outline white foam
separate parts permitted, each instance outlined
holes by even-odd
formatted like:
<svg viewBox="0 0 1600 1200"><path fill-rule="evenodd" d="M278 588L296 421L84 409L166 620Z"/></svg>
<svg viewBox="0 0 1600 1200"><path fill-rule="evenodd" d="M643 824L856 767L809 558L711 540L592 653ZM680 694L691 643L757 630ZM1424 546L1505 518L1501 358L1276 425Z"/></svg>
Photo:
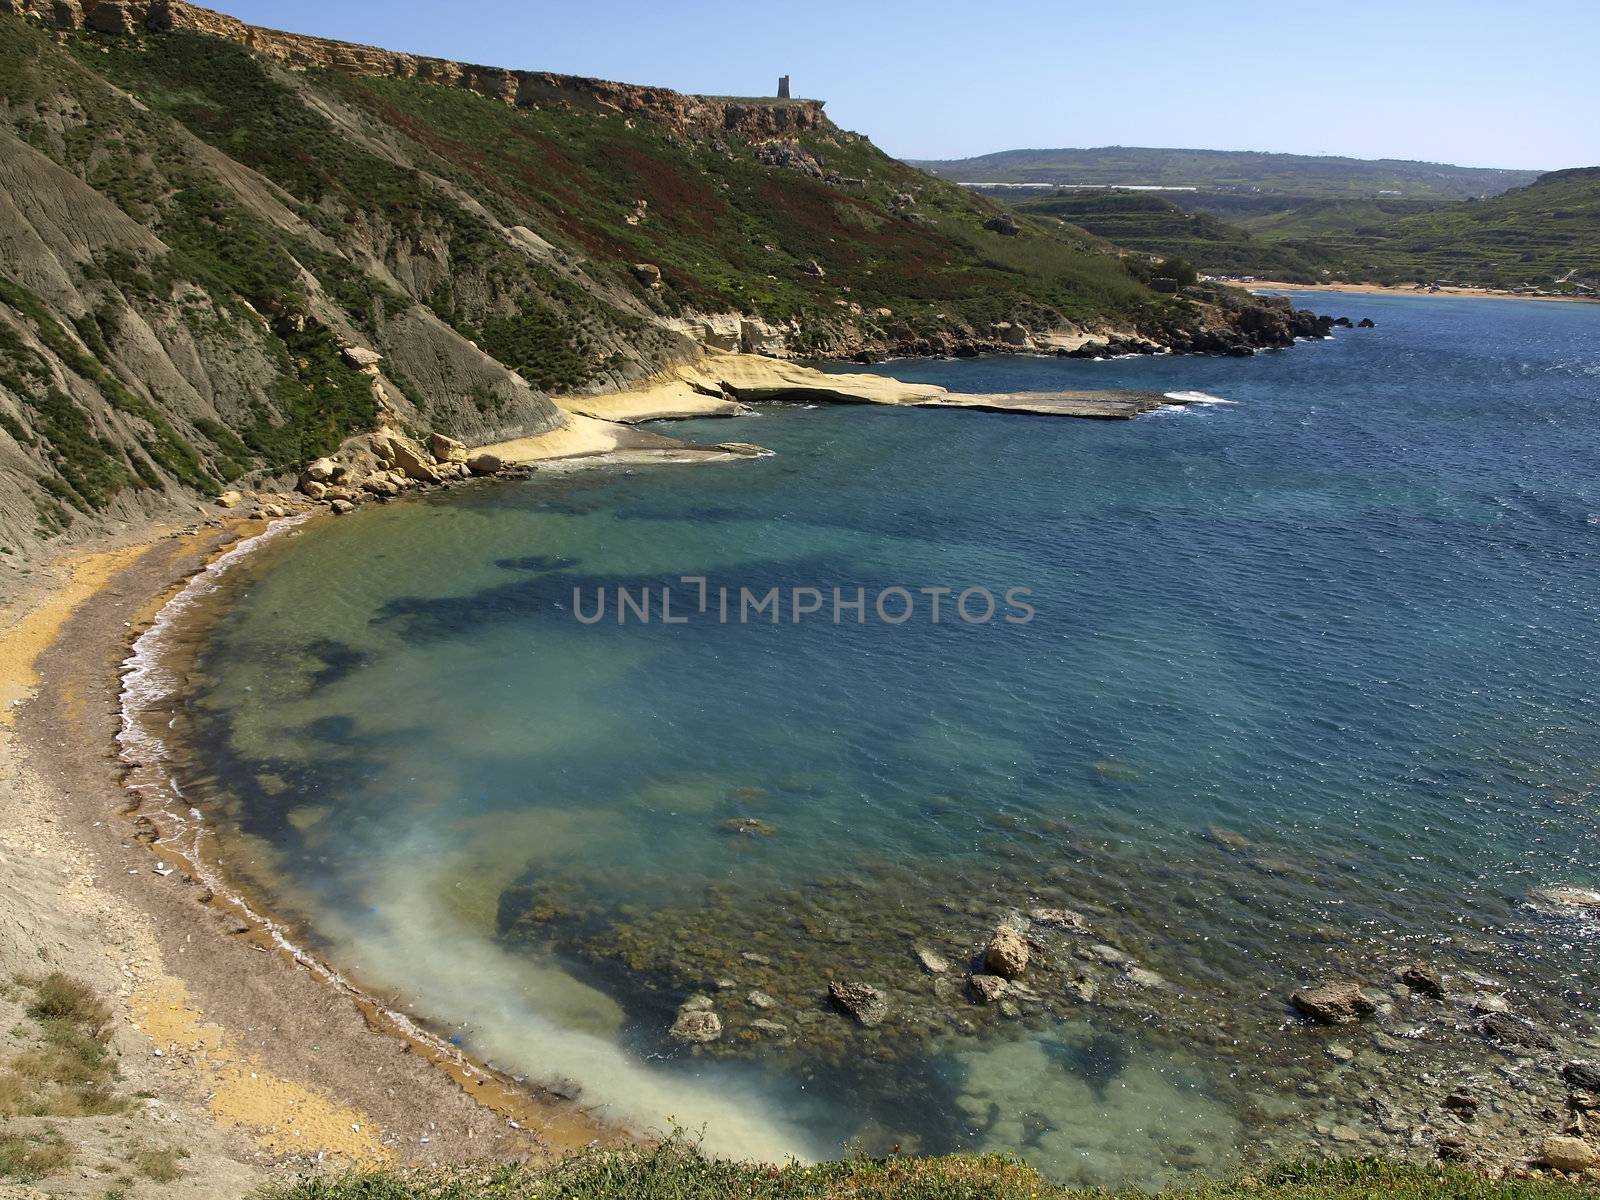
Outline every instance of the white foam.
<svg viewBox="0 0 1600 1200"><path fill-rule="evenodd" d="M1200 391L1190 390L1188 391L1174 391L1164 393L1165 398L1185 404L1202 405L1215 405L1236 406L1239 402L1220 397Z"/></svg>

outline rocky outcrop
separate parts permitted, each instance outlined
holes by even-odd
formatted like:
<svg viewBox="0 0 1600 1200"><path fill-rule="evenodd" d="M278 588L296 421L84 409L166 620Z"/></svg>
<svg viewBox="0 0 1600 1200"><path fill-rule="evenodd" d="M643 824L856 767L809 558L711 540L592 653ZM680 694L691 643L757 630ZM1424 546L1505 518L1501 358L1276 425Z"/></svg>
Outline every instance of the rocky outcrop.
<svg viewBox="0 0 1600 1200"><path fill-rule="evenodd" d="M822 101L803 99L775 101L687 95L669 89L533 71L515 70L410 54L254 26L226 14L176 0L81 0L6 0L10 12L38 16L64 28L85 27L117 36L145 29L158 33L178 30L205 34L244 45L293 69L321 68L353 75L419 80L474 92L515 106L569 108L598 113L648 114L661 119L681 132L703 137L734 131L753 138L781 138L806 130L833 127L824 114Z"/></svg>

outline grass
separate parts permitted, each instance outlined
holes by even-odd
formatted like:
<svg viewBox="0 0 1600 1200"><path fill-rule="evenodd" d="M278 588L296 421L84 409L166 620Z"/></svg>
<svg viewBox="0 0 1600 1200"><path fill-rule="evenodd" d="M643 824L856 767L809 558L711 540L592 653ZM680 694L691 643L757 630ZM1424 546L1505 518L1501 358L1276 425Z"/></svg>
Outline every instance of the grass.
<svg viewBox="0 0 1600 1200"><path fill-rule="evenodd" d="M136 1151L131 1160L132 1167L140 1175L155 1182L170 1183L183 1176L182 1161L189 1157L188 1152L180 1148L169 1147L161 1149L149 1149Z"/></svg>
<svg viewBox="0 0 1600 1200"><path fill-rule="evenodd" d="M257 1193L257 1200L633 1200L970 1200L1071 1200L1108 1195L1058 1186L1016 1159L1000 1155L960 1155L928 1158L848 1159L808 1166L747 1164L709 1157L680 1136L648 1149L580 1153L548 1167L486 1166L404 1172L384 1171L337 1176L311 1175L293 1183L272 1185ZM1223 1180L1197 1182L1162 1194L1191 1200L1487 1200L1566 1200L1595 1195L1592 1189L1547 1179L1495 1180L1459 1168L1405 1165L1371 1158L1293 1164Z"/></svg>
<svg viewBox="0 0 1600 1200"><path fill-rule="evenodd" d="M33 1024L19 1032L28 1044L0 1069L0 1117L83 1117L118 1114L127 1111L129 1102L112 1088L119 1075L115 1057L108 1044L111 1010L86 984L58 972L39 979L18 979L30 996L24 1011Z"/></svg>
<svg viewBox="0 0 1600 1200"><path fill-rule="evenodd" d="M31 1183L68 1169L73 1163L73 1147L57 1136L49 1135L32 1136L0 1133L0 1179L22 1183Z"/></svg>

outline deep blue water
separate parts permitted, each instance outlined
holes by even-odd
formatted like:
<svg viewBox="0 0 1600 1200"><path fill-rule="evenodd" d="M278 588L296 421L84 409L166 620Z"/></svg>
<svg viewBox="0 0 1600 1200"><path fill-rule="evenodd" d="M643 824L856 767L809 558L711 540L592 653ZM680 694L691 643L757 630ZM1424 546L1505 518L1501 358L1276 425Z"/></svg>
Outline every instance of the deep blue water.
<svg viewBox="0 0 1600 1200"><path fill-rule="evenodd" d="M1539 992L1575 1027L1591 1022L1594 942L1521 906L1530 887L1600 884L1595 694L1600 672L1600 305L1315 296L1302 301L1379 325L1249 360L1166 358L1089 362L1026 358L886 363L884 372L977 392L1106 386L1204 392L1227 401L1117 423L946 411L769 405L754 419L664 427L690 440L759 442L777 453L761 461L544 476L375 508L282 541L237 576L206 654L193 738L202 764L229 784L212 808L232 834L234 864L280 898L341 961L519 1073L574 1076L621 1120L705 1122L713 1143L760 1153L837 1153L842 1140L1018 1149L1069 1179L1154 1181L1184 1167L1219 1168L1260 1117L1179 1033L1148 1041L1115 1015L1022 1020L1013 1036L933 1023L926 1052L876 1074L838 1065L841 1038L871 1060L888 1041L827 1027L831 1066L813 1070L793 1044L721 1058L677 1048L662 1035L698 966L629 973L615 935L635 921L640 945L669 935L753 973L728 995L784 983L747 966L696 919L719 904L773 930L846 878L864 916L842 946L810 948L799 923L760 950L815 993L836 969L863 978L924 942L955 958L973 947L946 942L958 899L976 912L1041 897L1089 911L1102 935L1270 1047L1288 1069L1302 1052L1281 1042L1283 980L1426 947ZM616 622L615 588L658 589L683 575L734 589L734 621ZM1028 589L1029 623L930 621L922 587ZM507 887L532 884L572 901L546 940L506 941ZM784 621L737 623L738 588L785 595ZM899 626L870 616L871 597L896 586L912 592L919 611ZM869 620L828 620L833 588L866 590ZM822 591L824 613L789 621L793 588ZM574 619L574 590L590 610L606 589L609 618L590 627ZM1249 841L1244 855L1218 849L1215 826ZM1264 1068L1253 1089L1286 1092Z"/></svg>

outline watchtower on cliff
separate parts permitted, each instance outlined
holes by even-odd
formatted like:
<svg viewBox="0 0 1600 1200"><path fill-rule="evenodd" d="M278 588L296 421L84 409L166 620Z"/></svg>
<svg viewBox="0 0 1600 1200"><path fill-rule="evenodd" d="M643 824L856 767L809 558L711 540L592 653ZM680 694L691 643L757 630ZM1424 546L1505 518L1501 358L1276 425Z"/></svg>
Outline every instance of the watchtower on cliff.
<svg viewBox="0 0 1600 1200"><path fill-rule="evenodd" d="M790 81L790 76L784 75L779 78L778 85L777 98L786 100L791 98Z"/></svg>

